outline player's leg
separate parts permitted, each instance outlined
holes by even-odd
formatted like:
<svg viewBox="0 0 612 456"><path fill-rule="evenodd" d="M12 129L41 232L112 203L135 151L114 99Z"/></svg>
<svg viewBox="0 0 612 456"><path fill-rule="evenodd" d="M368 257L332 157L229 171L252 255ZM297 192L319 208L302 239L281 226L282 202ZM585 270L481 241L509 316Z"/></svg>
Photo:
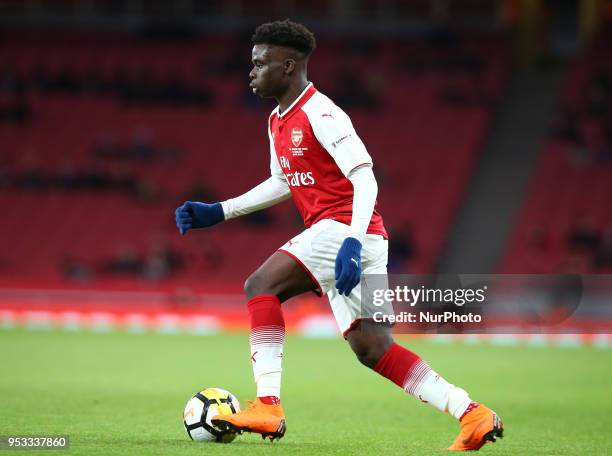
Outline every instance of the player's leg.
<svg viewBox="0 0 612 456"><path fill-rule="evenodd" d="M249 277L245 282L244 289L247 299L251 299L260 295L275 295L281 303L292 297L311 291L318 291L318 286L314 280L298 262L292 257L283 252L277 251L272 255L253 273Z"/></svg>
<svg viewBox="0 0 612 456"><path fill-rule="evenodd" d="M361 288L359 284L348 297L340 295L333 287L327 292L333 311L346 339L360 362L391 381L419 400L447 413L461 421L461 433L449 449L456 450L478 449L487 442L503 435L503 427L501 421L497 415L485 406L472 401L466 391L450 383L437 373L419 356L413 352L394 342L390 326L372 321L373 312L381 310L387 313L393 310L380 308L369 309L367 300L362 300ZM386 288L386 242L379 237L367 236L364 243L362 259L364 266L363 286L369 288Z"/></svg>
<svg viewBox="0 0 612 456"><path fill-rule="evenodd" d="M245 291L248 301L248 307L250 319L250 333L251 359L255 381L257 386L257 397L265 403L274 404L280 401L281 367L285 334L285 326L281 303L290 298L309 291L313 291L317 288L316 284L297 261L289 255L277 251L262 264L245 282Z"/></svg>
<svg viewBox="0 0 612 456"><path fill-rule="evenodd" d="M394 342L390 327L370 320L361 320L344 335L360 362L396 384L418 399L454 416L459 420L468 409L472 401L464 390L448 383L442 377L432 370L426 362L413 352Z"/></svg>
<svg viewBox="0 0 612 456"><path fill-rule="evenodd" d="M251 329L250 333L251 359L257 390L257 397L248 408L237 414L213 419L213 423L221 428L240 432L244 431L260 433L263 438L277 439L283 437L286 430L284 413L280 403L280 395L283 348L285 336L285 325L281 305L286 300L308 291L318 291L318 285L303 266L291 256L285 253L275 252L245 282L245 292L247 297Z"/></svg>
<svg viewBox="0 0 612 456"><path fill-rule="evenodd" d="M488 441L495 441L497 437L503 437L503 426L500 418L492 411L483 405L472 401L466 391L450 383L430 368L428 364L416 354L393 341L390 327L368 320L362 320L350 328L346 334L346 339L360 362L396 384L417 399L453 416L461 422L461 432L449 449L454 450L478 450Z"/></svg>
<svg viewBox="0 0 612 456"><path fill-rule="evenodd" d="M370 320L360 320L349 330L345 337L356 357L362 364L372 369L374 369L379 360L382 358L394 342L391 332L391 328L386 325L377 324Z"/></svg>

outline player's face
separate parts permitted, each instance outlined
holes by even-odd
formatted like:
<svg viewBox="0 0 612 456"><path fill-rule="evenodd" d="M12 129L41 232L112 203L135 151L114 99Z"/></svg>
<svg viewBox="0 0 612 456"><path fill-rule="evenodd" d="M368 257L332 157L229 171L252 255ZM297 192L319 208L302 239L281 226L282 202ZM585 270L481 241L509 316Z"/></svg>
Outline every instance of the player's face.
<svg viewBox="0 0 612 456"><path fill-rule="evenodd" d="M252 88L253 93L261 97L276 97L283 93L286 88L284 56L281 49L277 47L264 44L255 44L252 50L252 58L253 68L249 74L251 81L249 86Z"/></svg>

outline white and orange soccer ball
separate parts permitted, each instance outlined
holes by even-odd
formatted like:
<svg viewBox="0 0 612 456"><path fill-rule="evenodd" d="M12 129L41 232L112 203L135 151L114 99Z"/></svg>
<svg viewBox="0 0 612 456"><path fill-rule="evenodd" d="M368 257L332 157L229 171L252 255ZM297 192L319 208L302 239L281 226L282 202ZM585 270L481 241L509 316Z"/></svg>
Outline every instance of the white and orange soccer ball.
<svg viewBox="0 0 612 456"><path fill-rule="evenodd" d="M239 400L230 392L220 388L206 388L193 396L186 404L183 415L183 422L188 435L192 440L210 442L216 442L229 443L235 439L236 434L231 432L225 432L218 429L212 425L211 421L215 416L233 414L240 411Z"/></svg>

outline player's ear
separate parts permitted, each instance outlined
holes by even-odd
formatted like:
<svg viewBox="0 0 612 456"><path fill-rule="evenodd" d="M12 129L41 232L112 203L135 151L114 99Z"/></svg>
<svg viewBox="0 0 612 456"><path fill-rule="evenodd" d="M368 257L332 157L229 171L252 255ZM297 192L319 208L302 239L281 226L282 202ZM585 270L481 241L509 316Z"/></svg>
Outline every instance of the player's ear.
<svg viewBox="0 0 612 456"><path fill-rule="evenodd" d="M284 73L288 75L293 73L295 69L295 65L296 63L294 59L289 58L284 60Z"/></svg>

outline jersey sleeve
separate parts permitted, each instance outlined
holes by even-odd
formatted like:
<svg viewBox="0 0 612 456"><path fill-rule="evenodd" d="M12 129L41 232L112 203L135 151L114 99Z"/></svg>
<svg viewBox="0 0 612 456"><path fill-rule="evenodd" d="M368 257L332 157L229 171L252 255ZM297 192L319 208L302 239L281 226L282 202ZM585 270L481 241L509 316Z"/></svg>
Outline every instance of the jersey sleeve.
<svg viewBox="0 0 612 456"><path fill-rule="evenodd" d="M286 178L282 170L278 161L278 158L276 154L274 146L274 142L269 125L268 127L268 131L270 154L270 166L271 176L276 178L286 183Z"/></svg>
<svg viewBox="0 0 612 456"><path fill-rule="evenodd" d="M344 175L348 176L353 169L364 164L372 164L372 160L364 144L357 134L348 115L330 101L328 104L311 109L305 106L305 110L314 133L318 141L328 152L332 157Z"/></svg>

